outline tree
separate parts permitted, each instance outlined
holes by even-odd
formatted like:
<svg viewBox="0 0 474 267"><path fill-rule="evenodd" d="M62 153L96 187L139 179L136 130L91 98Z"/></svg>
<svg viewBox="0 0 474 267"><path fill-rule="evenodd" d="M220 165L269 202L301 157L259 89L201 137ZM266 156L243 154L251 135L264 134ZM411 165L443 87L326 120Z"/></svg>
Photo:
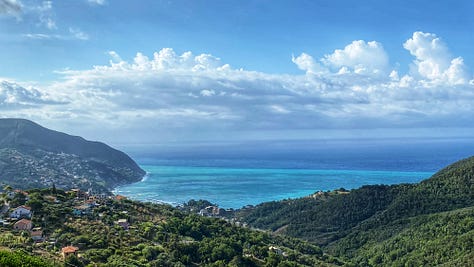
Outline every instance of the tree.
<svg viewBox="0 0 474 267"><path fill-rule="evenodd" d="M7 192L10 192L14 189L9 185L5 185L3 188L3 190Z"/></svg>
<svg viewBox="0 0 474 267"><path fill-rule="evenodd" d="M26 198L24 194L22 193L17 193L10 202L10 206L14 207L22 205L24 205L26 201Z"/></svg>
<svg viewBox="0 0 474 267"><path fill-rule="evenodd" d="M72 266L76 267L80 267L84 266L82 262L74 255L70 255L65 259L64 266L67 267L72 267Z"/></svg>

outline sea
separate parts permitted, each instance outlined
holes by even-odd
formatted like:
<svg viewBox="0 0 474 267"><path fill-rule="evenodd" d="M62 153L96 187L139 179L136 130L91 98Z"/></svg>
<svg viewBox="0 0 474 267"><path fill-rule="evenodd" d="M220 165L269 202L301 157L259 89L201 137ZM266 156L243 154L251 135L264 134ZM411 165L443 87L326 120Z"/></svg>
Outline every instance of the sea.
<svg viewBox="0 0 474 267"><path fill-rule="evenodd" d="M366 185L385 184L416 183L428 178L444 167L458 160L474 155L474 139L425 139L355 140L337 140L260 142L239 144L204 144L172 147L156 146L125 147L122 149L132 156L147 173L142 181L116 188L113 192L136 200L180 205L192 199L205 199L223 208L240 208L247 205L255 205L264 202L303 197L318 191L325 191L343 188L352 189Z"/></svg>

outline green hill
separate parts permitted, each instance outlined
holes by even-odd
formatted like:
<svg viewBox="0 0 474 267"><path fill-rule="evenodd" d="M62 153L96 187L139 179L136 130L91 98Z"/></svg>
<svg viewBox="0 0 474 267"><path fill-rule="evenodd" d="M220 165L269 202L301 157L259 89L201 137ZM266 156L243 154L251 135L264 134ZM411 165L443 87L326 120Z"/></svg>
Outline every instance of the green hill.
<svg viewBox="0 0 474 267"><path fill-rule="evenodd" d="M443 211L447 211L474 205L474 156L457 162L443 169L428 179L414 186L404 193L399 195L395 200L388 208L384 215L387 221L395 218L406 217L421 214L426 214Z"/></svg>
<svg viewBox="0 0 474 267"><path fill-rule="evenodd" d="M474 249L473 235L474 221L472 210L474 205L474 157L457 162L447 167L421 183L386 186L381 185L367 186L347 192L339 191L314 195L310 197L261 204L252 209L245 209L238 212L236 217L255 227L272 230L278 233L305 239L320 244L329 253L355 262L361 265L390 265L406 264L410 266L464 263L470 260ZM439 228L447 230L440 233Z"/></svg>
<svg viewBox="0 0 474 267"><path fill-rule="evenodd" d="M76 193L53 189L35 189L27 191L30 201L15 204L27 204L35 211L32 220L34 227L42 227L44 241L38 243L33 241L29 231L14 231L11 225L4 227L0 233L0 266L102 266L106 267L127 266L149 267L154 266L302 266L335 266L345 264L336 258L324 254L319 247L311 243L289 237L273 236L265 232L248 229L222 219L205 217L181 211L168 205L145 203L123 199L118 200L110 198L93 200L76 197ZM62 258L61 251L64 246L75 246L78 250L77 255ZM32 264L16 265L22 256ZM21 198L15 197L10 203ZM81 212L76 211L81 207ZM16 251L12 253L7 250Z"/></svg>

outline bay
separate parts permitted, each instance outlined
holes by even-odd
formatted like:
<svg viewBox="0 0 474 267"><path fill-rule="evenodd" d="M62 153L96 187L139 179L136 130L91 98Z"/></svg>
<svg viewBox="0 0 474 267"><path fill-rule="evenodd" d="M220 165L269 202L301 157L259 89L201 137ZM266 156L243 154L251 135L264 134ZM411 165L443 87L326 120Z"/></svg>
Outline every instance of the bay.
<svg viewBox="0 0 474 267"><path fill-rule="evenodd" d="M415 183L431 176L432 172L371 171L355 170L324 170L302 169L267 169L245 168L199 167L145 165L141 167L149 173L141 182L119 187L113 192L139 201L162 202L178 205L193 199L206 199L224 208L239 208L246 205L255 205L263 202L306 196L320 190L324 191L341 188L350 189L357 188L364 185L377 184Z"/></svg>

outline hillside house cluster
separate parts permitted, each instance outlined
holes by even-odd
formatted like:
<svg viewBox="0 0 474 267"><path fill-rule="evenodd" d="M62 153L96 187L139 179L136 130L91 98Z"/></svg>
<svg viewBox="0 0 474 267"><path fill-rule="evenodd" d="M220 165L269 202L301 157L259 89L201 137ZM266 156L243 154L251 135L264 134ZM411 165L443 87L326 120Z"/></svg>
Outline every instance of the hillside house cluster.
<svg viewBox="0 0 474 267"><path fill-rule="evenodd" d="M12 229L16 231L20 231L29 232L31 237L33 241L38 242L42 242L44 239L42 228L38 227L34 228L32 220L33 214L32 208L24 205L22 205L13 209L11 213L9 214L9 218L3 221L3 226L7 227L13 223Z"/></svg>
<svg viewBox="0 0 474 267"><path fill-rule="evenodd" d="M10 203L7 201L1 208L4 219L0 221L0 226L7 227L15 231L29 233L30 238L35 242L44 242L48 240L51 244L55 244L56 240L50 240L45 235L42 228L37 227L33 224L34 210L30 207L26 205L22 205L15 207L10 207ZM121 201L127 198L123 196L111 196L104 194L93 194L91 190L86 192L76 188L66 192L71 196L75 197L63 203L54 195L46 195L42 197L46 202L51 203L68 206L73 208L71 214L64 214L64 216L85 216L94 215L94 209L102 205L108 205L111 200L113 199ZM79 248L72 246L66 246L61 249L61 255L65 258L70 255L77 255ZM131 227L128 219L122 218L113 223L127 231ZM11 200L19 196L15 194L22 194L22 199L27 199L28 193L18 190L12 190L9 199ZM100 218L102 214L96 214ZM126 215L126 211L121 212Z"/></svg>

